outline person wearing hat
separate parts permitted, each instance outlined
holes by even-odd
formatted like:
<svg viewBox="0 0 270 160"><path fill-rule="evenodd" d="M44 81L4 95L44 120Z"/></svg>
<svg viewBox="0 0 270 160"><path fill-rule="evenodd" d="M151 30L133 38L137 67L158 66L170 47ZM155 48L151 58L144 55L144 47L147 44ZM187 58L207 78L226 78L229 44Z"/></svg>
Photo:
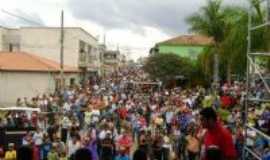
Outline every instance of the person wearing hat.
<svg viewBox="0 0 270 160"><path fill-rule="evenodd" d="M216 111L212 108L211 107L209 108L205 108L200 112L201 120L201 124L207 131L204 137L203 143L203 147L202 153L204 153L202 156L204 160L209 160L214 158L212 157L219 157L217 156L221 155L223 160L236 160L237 156L235 147L233 143L232 135L229 130L224 127L218 120ZM216 146L213 150L212 146Z"/></svg>
<svg viewBox="0 0 270 160"><path fill-rule="evenodd" d="M14 147L15 147L14 143L9 143L8 146L8 150L5 154L5 160L16 160L17 154L17 153Z"/></svg>

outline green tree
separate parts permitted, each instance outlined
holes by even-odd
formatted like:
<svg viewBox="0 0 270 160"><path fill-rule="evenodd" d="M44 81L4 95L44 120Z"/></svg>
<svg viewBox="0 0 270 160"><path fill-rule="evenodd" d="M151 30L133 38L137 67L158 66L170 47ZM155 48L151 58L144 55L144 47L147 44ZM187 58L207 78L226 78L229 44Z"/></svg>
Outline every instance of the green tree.
<svg viewBox="0 0 270 160"><path fill-rule="evenodd" d="M161 80L164 84L168 84L170 81L175 80L176 76L183 76L187 78L191 76L193 71L194 71L194 66L191 61L190 59L186 58L179 57L178 55L172 54L164 54L160 53L162 54L155 54L149 57L143 67L144 70L149 74L151 78L155 80L157 79Z"/></svg>
<svg viewBox="0 0 270 160"><path fill-rule="evenodd" d="M201 74L201 78L204 80L202 81L208 82L208 83L212 81L213 73L214 57L214 50L211 48L205 48L203 52L199 55L196 64L197 62L197 68L202 75Z"/></svg>
<svg viewBox="0 0 270 160"><path fill-rule="evenodd" d="M192 15L187 18L187 22L191 25L190 30L197 33L212 37L216 43L216 45L218 45L223 41L224 37L224 24L225 26L224 18L224 14L222 8L221 9L222 0L208 0L208 1L207 5L201 8L200 11Z"/></svg>
<svg viewBox="0 0 270 160"><path fill-rule="evenodd" d="M213 38L215 43L214 47L212 49L211 53L215 53L214 56L214 63L218 66L219 66L218 61L219 57L218 53L220 46L221 43L224 39L225 34L224 27L225 23L224 18L224 13L222 9L222 0L207 0L207 5L202 7L199 12L196 13L187 18L187 21L191 26L190 30L193 32L208 36ZM218 70L214 70L217 75L218 75Z"/></svg>
<svg viewBox="0 0 270 160"><path fill-rule="evenodd" d="M224 25L225 36L223 42L221 42L221 46L219 49L221 65L219 66L224 70L221 74L222 77L226 78L229 83L231 83L232 75L232 74L241 75L243 76L245 72L246 66L246 58L247 42L246 38L248 33L247 31L248 19L248 12L245 8L237 6L228 6L224 8L225 26Z"/></svg>
<svg viewBox="0 0 270 160"><path fill-rule="evenodd" d="M226 80L230 83L232 74L245 75L246 65L247 42L246 38L248 34L248 9L242 6L222 6L222 0L208 0L207 5L201 8L199 12L194 14L187 18L187 21L190 25L190 30L197 33L213 37L216 43L214 47L205 51L202 55L199 56L199 60L201 64L200 67L204 74L204 75L209 77L213 72L213 60L214 54L219 53L219 63L220 61L219 69L220 71L219 76ZM269 41L269 28L264 30L260 30L252 33L252 50L260 51L265 49L270 48L268 43ZM250 0L250 2L253 6L252 18L255 25L261 24L265 18L264 16L265 10L264 12L259 4L259 0Z"/></svg>

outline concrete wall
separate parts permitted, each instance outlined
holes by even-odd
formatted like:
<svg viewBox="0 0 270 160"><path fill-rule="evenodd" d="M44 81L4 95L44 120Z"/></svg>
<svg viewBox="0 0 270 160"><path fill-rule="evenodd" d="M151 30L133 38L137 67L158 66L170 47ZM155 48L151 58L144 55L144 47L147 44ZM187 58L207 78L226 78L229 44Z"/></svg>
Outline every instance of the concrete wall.
<svg viewBox="0 0 270 160"><path fill-rule="evenodd" d="M8 28L0 27L0 51L10 51L10 45L12 46L12 50L13 52L18 51L20 51L20 33L19 29L12 29Z"/></svg>
<svg viewBox="0 0 270 160"><path fill-rule="evenodd" d="M21 51L23 51L43 57L54 60L55 61L60 62L60 29L56 28L49 29L45 28L21 28ZM77 68L78 60L78 46L76 42L75 44L75 38L70 38L69 39L70 35L66 34L64 46L64 63L65 65L76 66Z"/></svg>
<svg viewBox="0 0 270 160"><path fill-rule="evenodd" d="M42 72L0 72L0 87L1 85L0 94L0 106L4 104L5 105L11 105L15 104L17 98L19 97L23 98L24 97L31 98L38 95L38 94L49 93L53 92L55 88L55 79L56 75L48 73ZM78 74L71 73L69 74L65 74L67 81L66 79L66 83L69 83L69 79L71 78L75 78L77 83L79 81L78 78Z"/></svg>
<svg viewBox="0 0 270 160"><path fill-rule="evenodd" d="M6 32L6 29L2 27L0 27L0 51L3 51L4 45L3 47L4 43L3 40L3 36Z"/></svg>
<svg viewBox="0 0 270 160"><path fill-rule="evenodd" d="M61 32L60 28L40 27L24 27L17 29L8 29L0 27L0 51L8 51L8 47L7 44L11 41L15 43L19 43L20 47L20 51L28 52L43 57L59 62L60 62L60 36ZM85 56L90 59L85 59L86 67L95 65L98 67L99 63L99 59L98 44L97 40L91 35L87 32L81 28L64 28L64 64L70 66L79 67L79 41L83 41L87 47L89 44L92 48L92 52ZM97 57L93 61L89 60L94 58L92 57ZM17 51L17 49L14 50Z"/></svg>
<svg viewBox="0 0 270 160"><path fill-rule="evenodd" d="M14 44L14 51L20 51L27 52L33 54L59 62L60 62L60 36L61 32L60 28L54 27L24 27L17 29L4 28L0 26L0 51L9 51L9 45L10 43ZM85 67L92 71L99 71L101 62L100 59L99 47L97 39L87 32L81 28L77 27L68 27L64 29L64 64L67 65L77 67ZM82 60L79 59L80 55L79 42L82 41L85 43L85 58ZM90 54L88 51L88 45L92 48Z"/></svg>

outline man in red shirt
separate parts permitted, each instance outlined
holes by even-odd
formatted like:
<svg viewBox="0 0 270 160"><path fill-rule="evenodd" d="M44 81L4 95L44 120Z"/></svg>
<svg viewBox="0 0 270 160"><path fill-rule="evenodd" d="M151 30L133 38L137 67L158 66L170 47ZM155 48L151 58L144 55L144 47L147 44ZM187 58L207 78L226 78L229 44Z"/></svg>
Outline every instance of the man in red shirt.
<svg viewBox="0 0 270 160"><path fill-rule="evenodd" d="M202 160L210 160L214 159L229 160L236 160L237 158L236 150L233 141L231 133L225 128L224 128L220 122L218 122L216 113L214 109L212 108L204 108L200 113L202 126L207 129L207 131L204 138L202 150Z"/></svg>
<svg viewBox="0 0 270 160"><path fill-rule="evenodd" d="M122 106L123 107L119 108L118 113L121 119L124 120L127 118L128 114L128 112L126 108Z"/></svg>
<svg viewBox="0 0 270 160"><path fill-rule="evenodd" d="M232 105L232 101L231 97L227 94L226 94L222 96L221 97L221 104L223 108L227 108L231 106Z"/></svg>

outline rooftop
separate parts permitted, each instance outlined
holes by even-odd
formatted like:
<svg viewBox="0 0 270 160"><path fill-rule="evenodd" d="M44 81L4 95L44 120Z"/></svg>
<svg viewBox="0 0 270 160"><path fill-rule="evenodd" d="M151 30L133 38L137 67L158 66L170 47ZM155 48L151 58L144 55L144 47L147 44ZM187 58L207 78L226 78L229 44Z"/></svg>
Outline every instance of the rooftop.
<svg viewBox="0 0 270 160"><path fill-rule="evenodd" d="M60 65L58 62L34 55L24 52L0 52L0 71L17 71L36 72L59 72L60 70ZM68 66L64 65L64 72L79 72L79 70L75 67Z"/></svg>
<svg viewBox="0 0 270 160"><path fill-rule="evenodd" d="M163 45L193 45L206 46L213 45L214 43L214 42L213 38L205 36L199 35L182 35L177 37L161 42L159 42L158 45L162 44Z"/></svg>
<svg viewBox="0 0 270 160"><path fill-rule="evenodd" d="M5 27L0 25L0 28L3 28L8 30L12 30L27 29L55 29L59 30L62 28L60 27L55 27L39 26L25 26L17 28L11 28ZM79 30L92 37L93 39L98 40L97 38L85 30L84 28L80 27L64 27L64 30L72 29L75 30Z"/></svg>

